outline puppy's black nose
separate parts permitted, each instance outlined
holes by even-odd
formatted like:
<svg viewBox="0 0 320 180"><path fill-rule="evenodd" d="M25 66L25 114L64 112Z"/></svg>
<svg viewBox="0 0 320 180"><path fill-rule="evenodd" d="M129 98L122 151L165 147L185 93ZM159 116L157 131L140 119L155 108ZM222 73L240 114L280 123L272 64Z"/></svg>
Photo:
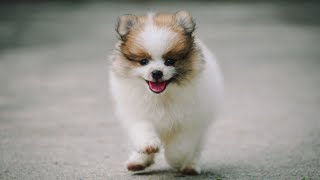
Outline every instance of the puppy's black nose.
<svg viewBox="0 0 320 180"><path fill-rule="evenodd" d="M153 79L157 81L158 80L162 78L163 76L163 72L158 70L154 70L153 72L152 70L152 77L155 78Z"/></svg>

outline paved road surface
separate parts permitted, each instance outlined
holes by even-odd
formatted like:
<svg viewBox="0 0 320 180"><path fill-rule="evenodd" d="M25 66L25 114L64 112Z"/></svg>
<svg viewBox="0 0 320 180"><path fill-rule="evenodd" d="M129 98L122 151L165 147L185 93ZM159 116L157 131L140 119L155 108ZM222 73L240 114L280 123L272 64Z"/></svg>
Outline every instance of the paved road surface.
<svg viewBox="0 0 320 180"><path fill-rule="evenodd" d="M319 4L292 4L294 5L259 3L252 4L214 3L188 3L156 4L152 3L130 4L95 3L71 4L40 4L0 5L0 175L0 179L74 179L78 180L101 179L182 179L167 166L160 155L158 163L145 172L136 174L130 173L125 170L123 163L127 157L130 145L114 116L108 93L108 64L107 57L115 41L114 23L117 16L126 13L142 13L150 10L173 11L180 9L188 9L194 15L198 25L198 34L216 53L221 62L226 82L225 108L219 120L211 127L208 142L202 158L205 173L193 179L320 179L320 35Z"/></svg>

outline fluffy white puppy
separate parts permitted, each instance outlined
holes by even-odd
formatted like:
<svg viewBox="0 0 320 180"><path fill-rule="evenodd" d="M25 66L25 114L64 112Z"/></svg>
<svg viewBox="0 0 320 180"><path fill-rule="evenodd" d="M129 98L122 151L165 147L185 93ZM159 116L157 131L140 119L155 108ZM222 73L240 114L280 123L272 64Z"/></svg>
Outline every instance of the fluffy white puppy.
<svg viewBox="0 0 320 180"><path fill-rule="evenodd" d="M200 173L199 159L205 139L204 137L210 123L214 119L221 102L223 87L221 74L215 58L207 48L194 35L195 24L189 13L184 11L180 11L174 14L160 13L142 16L128 15L120 16L116 30L119 36L119 42L116 46L114 53L111 57L112 61L110 77L111 92L116 106L116 112L131 138L135 148L126 163L128 170L133 171L142 170L154 163L154 156L163 146L165 158L169 165L183 173L192 175Z"/></svg>

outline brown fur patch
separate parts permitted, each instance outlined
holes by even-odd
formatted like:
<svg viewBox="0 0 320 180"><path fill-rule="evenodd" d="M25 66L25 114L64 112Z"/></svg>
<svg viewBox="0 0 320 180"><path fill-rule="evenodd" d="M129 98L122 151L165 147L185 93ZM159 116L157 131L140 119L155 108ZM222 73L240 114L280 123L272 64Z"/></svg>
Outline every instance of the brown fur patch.
<svg viewBox="0 0 320 180"><path fill-rule="evenodd" d="M153 17L155 25L159 26L159 27L163 26L172 27L176 26L175 23L176 22L174 16L172 14L166 13L158 13Z"/></svg>
<svg viewBox="0 0 320 180"><path fill-rule="evenodd" d="M159 152L159 148L158 147L148 146L146 147L145 147L144 151L146 152L144 153L150 154Z"/></svg>
<svg viewBox="0 0 320 180"><path fill-rule="evenodd" d="M142 30L146 21L146 16L138 16L138 19L137 24L135 24L126 36L125 40L120 44L121 51L125 58L126 58L129 60L135 61L139 61L143 59L152 59L152 58L143 46L139 43L138 43L136 38L137 36Z"/></svg>

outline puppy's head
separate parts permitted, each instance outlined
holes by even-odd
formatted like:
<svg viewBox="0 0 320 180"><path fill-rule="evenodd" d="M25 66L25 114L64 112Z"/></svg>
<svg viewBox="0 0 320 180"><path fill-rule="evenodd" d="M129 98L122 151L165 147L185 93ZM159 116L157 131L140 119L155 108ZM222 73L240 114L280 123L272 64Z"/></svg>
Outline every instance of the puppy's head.
<svg viewBox="0 0 320 180"><path fill-rule="evenodd" d="M161 93L171 84L175 84L182 86L192 80L198 70L198 52L195 47L193 33L195 28L195 24L190 14L184 11L180 11L174 14L164 14L166 13L151 14L144 16L126 15L119 17L118 24L116 30L119 36L120 42L118 48L118 56L113 63L113 70L127 78L137 78L144 82L144 85L150 89L153 93Z"/></svg>

